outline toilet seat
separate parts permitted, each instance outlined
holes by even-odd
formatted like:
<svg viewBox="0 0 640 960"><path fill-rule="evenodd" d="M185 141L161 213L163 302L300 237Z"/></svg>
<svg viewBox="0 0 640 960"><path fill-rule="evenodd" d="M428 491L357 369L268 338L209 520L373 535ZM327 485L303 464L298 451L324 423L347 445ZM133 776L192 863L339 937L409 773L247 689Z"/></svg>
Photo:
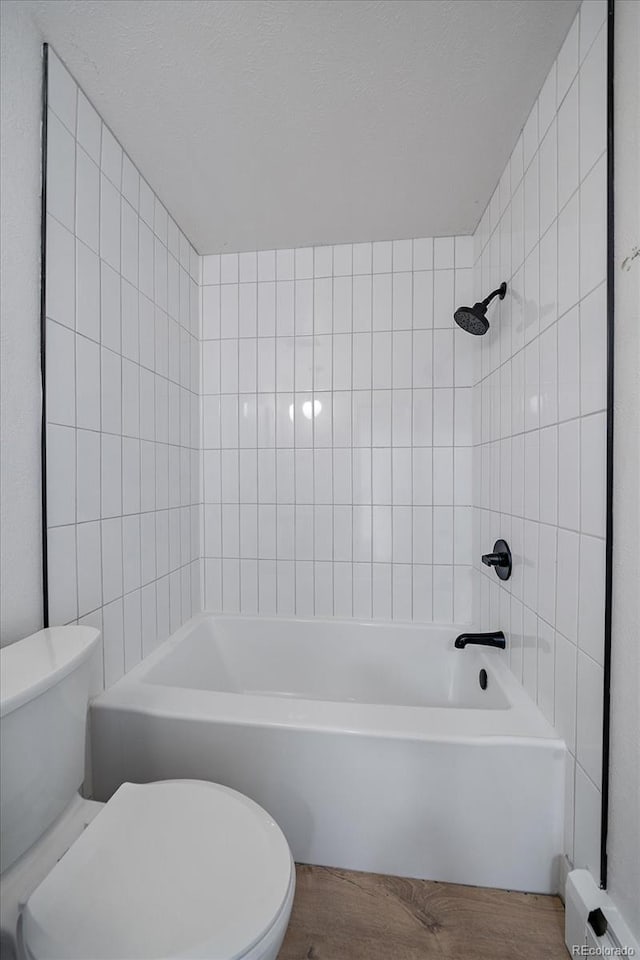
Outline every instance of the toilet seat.
<svg viewBox="0 0 640 960"><path fill-rule="evenodd" d="M37 960L108 960L137 960L141 958L206 958L210 960L240 960L271 935L275 924L287 922L296 876L286 839L273 819L252 800L226 787L202 781L165 781L151 784L124 784L29 898L22 915L22 937L27 954Z"/></svg>

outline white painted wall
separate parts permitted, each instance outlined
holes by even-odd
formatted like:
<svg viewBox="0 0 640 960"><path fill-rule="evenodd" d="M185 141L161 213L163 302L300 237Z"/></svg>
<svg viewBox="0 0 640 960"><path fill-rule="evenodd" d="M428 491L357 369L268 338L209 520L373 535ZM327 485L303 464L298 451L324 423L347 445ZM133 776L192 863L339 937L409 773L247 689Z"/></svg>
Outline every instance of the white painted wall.
<svg viewBox="0 0 640 960"><path fill-rule="evenodd" d="M1 567L0 644L9 643L40 628L42 624L40 466L40 417L41 409L39 316L40 312L40 158L41 36L20 2L3 2L1 8L1 278L0 301L1 391Z"/></svg>
<svg viewBox="0 0 640 960"><path fill-rule="evenodd" d="M640 937L640 725L639 704L640 666L638 584L640 580L638 544L640 523L640 499L638 481L640 470L640 257L628 273L620 269L621 262L640 241L640 6L636 0L617 0L615 16L615 264L616 288L614 520L614 588L613 603L609 860L609 892L636 937Z"/></svg>

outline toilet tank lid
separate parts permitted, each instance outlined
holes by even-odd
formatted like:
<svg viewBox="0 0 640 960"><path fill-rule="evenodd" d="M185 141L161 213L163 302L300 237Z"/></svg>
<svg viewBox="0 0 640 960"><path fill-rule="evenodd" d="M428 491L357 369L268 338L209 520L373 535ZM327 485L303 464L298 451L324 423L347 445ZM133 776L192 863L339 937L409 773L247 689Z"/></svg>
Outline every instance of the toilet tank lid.
<svg viewBox="0 0 640 960"><path fill-rule="evenodd" d="M99 640L100 632L91 626L71 626L47 628L0 649L0 718L5 716L36 697L59 682L72 672L91 655Z"/></svg>

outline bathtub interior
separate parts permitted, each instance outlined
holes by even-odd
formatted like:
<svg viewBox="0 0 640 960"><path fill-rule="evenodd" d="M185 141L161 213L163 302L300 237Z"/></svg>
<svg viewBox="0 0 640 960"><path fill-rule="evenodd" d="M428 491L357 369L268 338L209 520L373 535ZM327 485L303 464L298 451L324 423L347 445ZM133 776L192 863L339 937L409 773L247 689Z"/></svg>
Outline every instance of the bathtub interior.
<svg viewBox="0 0 640 960"><path fill-rule="evenodd" d="M511 704L499 681L489 682L484 690L478 680L487 654L471 648L460 652L452 647L458 627L428 628L390 628L371 623L349 623L242 617L205 616L196 619L192 627L180 632L180 641L170 645L143 674L144 683L189 689L293 699L416 707L479 708L486 710L507 710ZM495 662L500 655L492 651Z"/></svg>

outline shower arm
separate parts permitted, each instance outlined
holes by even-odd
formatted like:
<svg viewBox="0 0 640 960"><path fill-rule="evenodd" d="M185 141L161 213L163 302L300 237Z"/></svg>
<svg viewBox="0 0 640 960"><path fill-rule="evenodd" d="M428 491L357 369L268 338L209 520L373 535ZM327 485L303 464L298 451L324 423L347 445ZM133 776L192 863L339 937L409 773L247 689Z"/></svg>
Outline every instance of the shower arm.
<svg viewBox="0 0 640 960"><path fill-rule="evenodd" d="M506 294L507 285L504 281L501 285L482 301L481 302L486 308L497 295L502 301Z"/></svg>

